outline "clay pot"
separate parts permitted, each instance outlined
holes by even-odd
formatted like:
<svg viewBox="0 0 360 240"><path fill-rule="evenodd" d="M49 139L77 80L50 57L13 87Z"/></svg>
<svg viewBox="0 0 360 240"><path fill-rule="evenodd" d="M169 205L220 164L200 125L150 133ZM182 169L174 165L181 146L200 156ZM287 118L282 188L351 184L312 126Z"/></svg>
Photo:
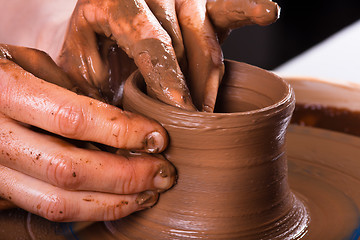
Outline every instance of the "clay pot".
<svg viewBox="0 0 360 240"><path fill-rule="evenodd" d="M190 238L213 239L299 239L306 231L308 220L306 208L289 189L287 177L287 162L285 150L285 134L294 106L294 96L292 88L283 80L270 72L242 63L226 61L226 73L220 89L215 113L191 112L170 106L149 97L145 94L145 86L141 76L137 71L128 79L124 92L124 108L157 120L167 129L171 143L163 155L176 166L179 178L177 184L169 191L161 195L158 204L151 209L136 213L124 219L106 223L107 228L119 239L186 239Z"/></svg>

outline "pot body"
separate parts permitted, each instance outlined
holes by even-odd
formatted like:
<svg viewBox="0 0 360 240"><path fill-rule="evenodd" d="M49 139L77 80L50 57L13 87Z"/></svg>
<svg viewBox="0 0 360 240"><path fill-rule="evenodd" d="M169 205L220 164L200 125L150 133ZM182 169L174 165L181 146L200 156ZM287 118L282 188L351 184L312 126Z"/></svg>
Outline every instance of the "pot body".
<svg viewBox="0 0 360 240"><path fill-rule="evenodd" d="M177 167L179 177L177 184L169 191L161 195L158 204L151 209L136 213L124 219L106 223L107 228L119 239L294 239L299 238L305 233L309 220L306 209L302 202L290 191L287 178L287 163L285 149L285 135L295 104L293 89L284 81L270 72L242 63L226 61L226 73L220 88L216 108L216 113L190 112L164 104L147 96L141 75L136 71L126 82L124 93L124 109L158 120L168 132L170 137L170 145L163 155Z"/></svg>

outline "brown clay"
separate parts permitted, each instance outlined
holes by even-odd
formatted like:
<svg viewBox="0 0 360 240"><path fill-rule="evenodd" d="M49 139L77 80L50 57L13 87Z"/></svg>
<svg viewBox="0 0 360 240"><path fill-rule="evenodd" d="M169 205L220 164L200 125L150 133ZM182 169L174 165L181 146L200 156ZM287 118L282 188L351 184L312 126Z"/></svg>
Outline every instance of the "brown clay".
<svg viewBox="0 0 360 240"><path fill-rule="evenodd" d="M294 107L294 95L289 85L276 76L264 70L241 63L226 62L227 74L221 86L218 100L217 113L199 113L182 110L159 102L147 96L139 90L143 82L140 74L135 73L125 85L124 98L124 108L144 115L160 122L168 131L171 141L170 145L164 154L176 166L179 176L177 185L161 197L156 207L150 210L135 214L122 220L106 223L109 230L119 239L181 239L196 238L219 239L283 239L283 236L302 236L305 232L309 221L306 208L290 191L287 181L287 167L284 136Z"/></svg>
<svg viewBox="0 0 360 240"><path fill-rule="evenodd" d="M357 239L359 235L359 226L360 192L358 185L360 178L358 173L360 149L360 138L343 134L320 129L293 125L288 129L287 140L287 151L289 166L289 182L292 191L306 204L310 218L308 230L301 239ZM0 211L0 239L66 239L95 240L99 239L110 240L116 239L105 227L104 223L96 223L84 229L88 223L52 223L19 209Z"/></svg>
<svg viewBox="0 0 360 240"><path fill-rule="evenodd" d="M351 134L356 136L360 136L360 124L359 126L360 118L360 112L358 111L354 112L344 108L338 108L326 106L315 104L297 104L294 114L292 118L292 123L300 125L309 126L341 132Z"/></svg>
<svg viewBox="0 0 360 240"><path fill-rule="evenodd" d="M303 202L307 207L310 217L310 222L306 233L302 240L325 239L342 239L347 240L358 239L360 236L360 191L359 187L360 175L358 171L359 167L358 157L360 156L360 138L336 132L321 129L292 125L287 136L287 148L289 167L289 181L291 189Z"/></svg>
<svg viewBox="0 0 360 240"><path fill-rule="evenodd" d="M228 0L207 0L207 9L212 18L215 26L220 29L233 29L241 27L245 25L252 24L256 24L264 26L270 24L274 22L278 19L280 11L280 7L275 2L264 0L252 0L248 1Z"/></svg>
<svg viewBox="0 0 360 240"><path fill-rule="evenodd" d="M292 121L292 123L307 126L332 130L358 136L360 136L360 127L359 123L360 119L360 110L359 106L360 96L360 86L355 84L349 83L336 84L323 81L319 79L307 78L287 78L295 90L297 102Z"/></svg>
<svg viewBox="0 0 360 240"><path fill-rule="evenodd" d="M360 235L359 225L360 213L359 165L360 147L360 138L319 129L300 126L290 126L287 136L287 156L289 164L289 178L290 188L296 197L284 197L284 209L276 208L275 199L280 197L276 193L290 192L287 183L273 191L267 191L278 184L271 185L266 179L275 179L286 172L286 162L280 160L286 157L275 158L266 154L273 151L279 153L284 152L284 143L281 137L272 142L255 146L254 138L260 141L284 135L280 129L285 130L285 126L280 124L270 128L271 122L289 121L285 116L292 111L288 108L281 108L282 104L276 106L283 110L269 115L271 109L262 112L254 109L271 105L272 100L279 102L281 87L273 85L277 92L271 98L258 96L255 105L246 102L247 94L254 93L254 87L269 88L266 78L262 83L245 83L246 89L240 89L229 83L228 78L235 78L238 84L258 70L255 68L247 69L247 65L226 62L229 72L219 94L220 100L216 108L218 112L240 112L238 113L191 113L177 109L164 119L166 128L173 128L178 138L171 139L171 147L165 154L177 166L179 173L179 182L174 188L161 196L159 204L153 208L117 222L99 223L90 226L81 231L89 223L52 223L24 211L16 209L0 211L0 239L73 239L137 239L131 234L136 233L143 239L150 239L152 233L156 239L182 239L188 236L210 238L216 233L216 238L259 239L264 231L276 230L271 226L265 230L265 224L256 229L263 217L279 223L278 230L284 231L284 236L276 232L278 239L358 239ZM332 98L331 106L342 107L341 102L355 110L356 106L342 100L351 95L356 100L360 95L360 90L342 88L325 83L302 81L292 82L301 103L323 104ZM287 208L286 201L299 211L290 218L290 222L278 220L285 216L279 214ZM231 162L233 157L240 158L253 155L255 151L258 158L243 162L243 168ZM158 102L154 102L153 111L162 118L170 106L163 105L159 108ZM240 120L233 129L228 123L227 118L248 117L254 113L254 118ZM276 77L264 71L255 73L255 80L265 76L272 78ZM193 134L188 141L184 136L198 128L200 134ZM248 147L238 149L242 154L231 154L236 145ZM206 225L209 216L218 217L212 224ZM171 237L161 237L171 226ZM204 153L205 159L192 155L193 152ZM208 124L216 121L226 125L222 128L220 124L210 124L213 129L207 128ZM246 137L236 135L247 128ZM217 132L215 140L203 136L211 136L212 132ZM265 129L262 136L266 139L253 136ZM253 198L249 208L244 207L249 198ZM257 164L271 159L276 160L266 164ZM297 235L293 235L291 226L295 226ZM231 234L237 234L249 234L241 238ZM197 145L189 142L201 138ZM176 154L187 157L176 160ZM234 226L240 222L246 218L245 224ZM261 211L268 204L270 211ZM143 237L144 231L150 231L149 235ZM308 224L300 227L295 222ZM293 106L293 101L288 100L289 107ZM279 115L283 116L276 120L271 118ZM239 194L237 199L232 197L234 193ZM302 91L300 85L308 85ZM245 231L246 227L257 231ZM188 121L180 120L186 115ZM234 93L241 90L241 96ZM236 176L230 173L240 171ZM268 236L263 239L277 239ZM188 114L196 114L192 119ZM316 86L320 87L315 95ZM226 217L231 212L232 218ZM215 231L205 234L210 229ZM338 93L336 101L334 93ZM231 139L226 138L230 133ZM279 172L274 171L278 166ZM256 118L257 114L263 118Z"/></svg>

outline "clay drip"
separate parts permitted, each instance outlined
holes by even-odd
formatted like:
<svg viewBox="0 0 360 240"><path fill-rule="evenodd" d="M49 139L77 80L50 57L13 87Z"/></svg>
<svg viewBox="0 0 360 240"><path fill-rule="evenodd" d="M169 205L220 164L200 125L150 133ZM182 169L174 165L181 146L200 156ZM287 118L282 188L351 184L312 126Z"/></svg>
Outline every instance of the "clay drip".
<svg viewBox="0 0 360 240"><path fill-rule="evenodd" d="M122 220L106 223L109 230L119 239L180 239L195 238L218 239L295 239L303 235L306 230L309 220L306 208L291 192L287 180L287 165L284 136L294 107L294 95L289 85L273 74L246 64L231 62L226 62L227 75L220 88L217 109L218 113L209 113L191 112L172 107L150 98L140 91L144 86L140 73L135 73L126 84L124 94L124 108L144 115L160 122L168 131L171 141L170 145L164 154L176 166L179 176L177 185L170 191L162 195L157 205L152 209L134 214Z"/></svg>

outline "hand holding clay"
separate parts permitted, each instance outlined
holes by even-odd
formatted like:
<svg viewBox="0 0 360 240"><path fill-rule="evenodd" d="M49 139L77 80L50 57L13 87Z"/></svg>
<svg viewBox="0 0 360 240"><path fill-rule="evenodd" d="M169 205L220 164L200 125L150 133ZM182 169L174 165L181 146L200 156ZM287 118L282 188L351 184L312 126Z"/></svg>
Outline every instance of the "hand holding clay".
<svg viewBox="0 0 360 240"><path fill-rule="evenodd" d="M202 111L213 112L217 95L218 88L223 76L224 71L223 58L219 41L222 42L232 29L252 24L266 25L275 21L278 16L279 9L277 4L269 0L206 0L196 1L176 0L179 20L183 37L189 66L189 70L187 78L188 84L195 106Z"/></svg>
<svg viewBox="0 0 360 240"><path fill-rule="evenodd" d="M100 89L103 98L107 99L110 103L119 105L122 97L122 83L136 67L128 57L132 58L146 80L148 90L148 94L166 103L189 110L195 110L187 86L189 86L194 103L199 110L212 112L214 108L218 87L224 72L223 58L218 38L222 39L234 28L254 23L262 25L269 24L277 19L278 9L277 5L269 0L208 1L204 0L198 1L173 0L165 1L156 0L122 1L116 0L90 1L79 0L73 13L60 57L56 60L86 94L96 97L96 93L92 95L85 90L93 88ZM188 80L186 85L183 72Z"/></svg>
<svg viewBox="0 0 360 240"><path fill-rule="evenodd" d="M118 45L127 55L119 53L119 49L112 51L117 51L125 61L119 60L116 68L132 68L126 55L133 59L145 78L152 94L162 101L185 109L194 110L186 84L171 43L171 39L152 12L144 0L137 1L129 0L122 1L114 0L96 1L98 0L87 1L79 0L72 15L62 51L57 61L60 65L77 83L81 89L87 89L92 86L106 93L109 92L109 63L107 59L109 53ZM121 84L117 84L119 88L111 90L117 95L121 94ZM110 38L112 42L107 41L104 36ZM119 59L117 55L113 61Z"/></svg>
<svg viewBox="0 0 360 240"><path fill-rule="evenodd" d="M0 196L29 211L54 221L82 221L118 219L131 213L152 206L157 201L158 193L171 187L174 182L174 167L166 160L145 154L130 154L122 156L96 150L92 150L70 144L66 139L74 139L73 142L84 145L80 140L95 142L117 148L137 150L153 153L161 152L167 146L167 135L164 129L154 121L122 110L94 99L78 95L64 88L55 85L49 82L61 82L64 87L73 88L67 77L45 53L37 50L0 44Z"/></svg>
<svg viewBox="0 0 360 240"><path fill-rule="evenodd" d="M128 199L156 200L156 194L129 195L125 196L112 194L128 194L150 190L168 189L174 182L174 168L164 160L144 155L127 158L91 150L80 149L56 137L34 131L29 125L69 138L98 142L118 148L138 149L145 148L146 143L161 142L147 149L151 152L162 151L167 143L166 134L160 126L153 122L83 96L79 96L65 89L74 90L97 99L107 98L108 102L116 104L121 98L121 83L111 78L113 73L108 70L121 70L119 80L123 79L138 66L148 83L149 93L168 103L194 111L179 63L185 71L189 62L189 76L199 76L200 88L195 88L195 96L207 95L215 102L217 87L223 71L221 50L215 37L233 28L254 22L264 12L275 12L264 6L277 6L268 0L257 4L247 0L237 1L201 1L193 3L178 0L164 1L149 1L145 3L141 1L137 4L133 1L79 2L73 14L62 53L56 60L75 81L70 81L65 73L44 53L37 50L6 45L1 45L1 89L6 89L1 93L0 111L2 122L1 129L2 171L1 196L28 210L53 220L65 221L76 220L101 220L118 218L141 208ZM237 9L232 3L241 8L252 6L253 11L232 15L224 20L216 15L218 10ZM212 111L212 104L203 103L197 104L204 110ZM125 198L121 211L116 203ZM207 81L209 72L213 75L216 81ZM157 132L154 137L146 138L150 132ZM199 39L199 48L194 49L193 45ZM206 70L202 76L196 69ZM113 208L113 215L104 214ZM135 60L136 65L130 60L129 56ZM54 211L66 206L65 210ZM238 19L238 24L230 24ZM119 9L128 10L123 13ZM115 41L109 41L106 36Z"/></svg>
<svg viewBox="0 0 360 240"><path fill-rule="evenodd" d="M218 88L224 73L223 57L219 41L222 41L229 34L232 29L251 24L267 25L273 22L277 19L279 10L278 5L269 0L203 0L197 1L175 0L170 1L148 0L146 1L154 14L170 36L178 59L186 77L193 101L198 110L202 111L213 112L215 104Z"/></svg>

